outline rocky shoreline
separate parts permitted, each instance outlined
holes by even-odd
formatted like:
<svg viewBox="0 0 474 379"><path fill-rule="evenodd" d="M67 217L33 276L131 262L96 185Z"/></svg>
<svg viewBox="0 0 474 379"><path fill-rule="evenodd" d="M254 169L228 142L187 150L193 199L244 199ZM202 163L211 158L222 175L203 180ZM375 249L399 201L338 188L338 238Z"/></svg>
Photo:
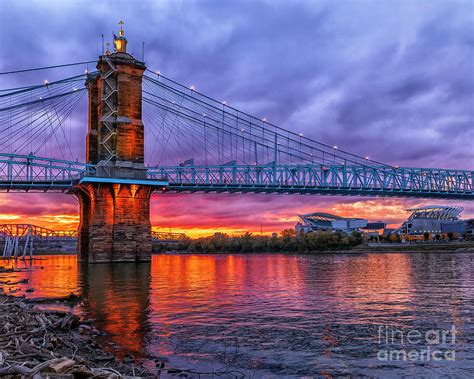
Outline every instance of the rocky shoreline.
<svg viewBox="0 0 474 379"><path fill-rule="evenodd" d="M96 338L104 333L94 328L91 323L70 312L54 310L42 310L37 308L37 301L0 294L0 376L15 378L23 377L30 378L111 378L134 377L156 377L160 374L153 375L139 363L134 362L133 357L129 356L120 361L101 347ZM60 300L65 302L76 301L78 296L72 296ZM161 365L157 364L157 369L159 373Z"/></svg>

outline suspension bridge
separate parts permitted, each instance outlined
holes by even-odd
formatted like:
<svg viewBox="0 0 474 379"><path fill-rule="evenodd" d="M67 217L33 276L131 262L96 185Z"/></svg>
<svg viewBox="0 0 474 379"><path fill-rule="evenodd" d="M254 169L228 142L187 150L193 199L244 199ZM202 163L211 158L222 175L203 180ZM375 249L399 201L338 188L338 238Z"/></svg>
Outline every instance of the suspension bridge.
<svg viewBox="0 0 474 379"><path fill-rule="evenodd" d="M193 86L185 86L150 69L127 52L127 42L122 29L115 39L115 52L106 51L98 60L2 73L2 77L8 77L9 86L0 91L0 192L63 192L76 196L80 204L81 223L78 234L80 256L87 261L148 260L151 247L149 212L149 198L154 193L248 193L437 198L444 199L473 200L474 171L442 168L404 167L383 163L339 149L246 113L197 91ZM75 71L72 75L27 86L18 78L27 75L35 79L37 73ZM88 70L94 62L97 70Z"/></svg>

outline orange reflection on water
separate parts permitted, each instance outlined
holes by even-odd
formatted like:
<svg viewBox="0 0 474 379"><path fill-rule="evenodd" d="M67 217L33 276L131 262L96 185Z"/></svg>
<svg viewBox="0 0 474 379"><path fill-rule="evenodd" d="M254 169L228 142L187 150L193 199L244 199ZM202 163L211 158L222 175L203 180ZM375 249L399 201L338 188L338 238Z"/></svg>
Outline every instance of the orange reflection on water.
<svg viewBox="0 0 474 379"><path fill-rule="evenodd" d="M269 302L278 302L278 298L284 298L285 304L278 312L286 313L285 308L299 308L302 302L300 280L302 267L297 256L271 255L170 255L152 256L150 306L153 311L151 315L151 323L154 335L160 337L160 343L154 347L158 355L167 355L173 353L173 347L168 344L177 326L210 325L222 323L222 316L229 312L229 326L233 321L235 310L245 309L251 302L260 307Z"/></svg>
<svg viewBox="0 0 474 379"><path fill-rule="evenodd" d="M7 268L13 267L25 270L8 274L8 280L15 282L27 279L29 283L18 285L6 285L5 287L7 294L12 290L14 294L18 289L22 294L25 289L34 290L31 292L25 292L26 298L50 298L67 296L72 293L78 294L78 272L76 256L66 255L60 256L44 256L34 259L33 261L20 259L16 260L0 261L0 265ZM7 274L2 274L6 277Z"/></svg>
<svg viewBox="0 0 474 379"><path fill-rule="evenodd" d="M149 294L149 264L122 263L120 264L103 264L89 265L85 264L81 266L83 294L85 299L84 309L91 318L96 319L96 326L108 333L107 340L119 346L116 350L121 358L127 351L137 356L142 356L144 351L144 337L147 332L148 302Z"/></svg>
<svg viewBox="0 0 474 379"><path fill-rule="evenodd" d="M355 259L348 257L349 261L333 272L334 288L337 294L343 298L345 306L350 307L356 311L373 310L407 311L412 308L412 299L413 282L411 257L406 254L369 254L363 259ZM368 321L364 318L360 318L361 324Z"/></svg>
<svg viewBox="0 0 474 379"><path fill-rule="evenodd" d="M298 373L327 377L338 376L342 365L367 364L366 357L376 357L377 341L377 326L382 325L406 329L421 326L434 328L453 322L458 330L466 329L469 337L470 324L466 321L471 308L472 282L472 257L468 255L437 254L372 254L350 255L322 254L312 255L259 254L185 255L153 255L151 264L100 264L75 266L75 257L53 257L45 261L34 261L45 268L36 267L30 272L0 274L0 280L30 278L30 284L38 287L33 296L57 296L80 290L85 300L84 311L87 317L96 319L95 326L108 332L106 339L118 345L119 356L129 353L169 358L169 367L186 367L205 372L231 363L236 367L262 377L270 365L275 375L291 375Z"/></svg>

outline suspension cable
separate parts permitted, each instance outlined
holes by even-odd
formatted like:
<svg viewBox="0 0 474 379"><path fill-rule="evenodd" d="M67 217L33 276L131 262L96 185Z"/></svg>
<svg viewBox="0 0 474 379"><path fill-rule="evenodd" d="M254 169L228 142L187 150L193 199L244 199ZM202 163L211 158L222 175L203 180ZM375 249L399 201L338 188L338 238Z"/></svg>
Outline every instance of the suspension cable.
<svg viewBox="0 0 474 379"><path fill-rule="evenodd" d="M24 69L20 70L8 71L4 72L0 72L0 75L4 75L20 73L36 71L43 70L59 68L71 66L81 65L85 64L94 63L98 62L95 60L91 61L87 61L71 63L64 64L58 65L41 67Z"/></svg>

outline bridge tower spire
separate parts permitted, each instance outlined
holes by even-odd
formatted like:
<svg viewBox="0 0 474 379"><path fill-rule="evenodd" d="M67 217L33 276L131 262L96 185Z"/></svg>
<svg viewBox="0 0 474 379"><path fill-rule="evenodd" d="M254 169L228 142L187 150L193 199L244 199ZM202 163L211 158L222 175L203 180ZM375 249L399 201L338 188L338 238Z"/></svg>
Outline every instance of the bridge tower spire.
<svg viewBox="0 0 474 379"><path fill-rule="evenodd" d="M86 161L95 165L95 176L83 178L75 190L80 202L80 220L78 246L80 260L90 262L129 261L150 261L151 251L150 222L149 204L151 189L146 183L146 169L144 165L144 126L142 120L142 77L146 68L144 63L136 59L126 51L127 43L121 21L119 36L114 35L115 51L98 57L97 74L90 75L86 83L88 90L88 132L86 142Z"/></svg>

